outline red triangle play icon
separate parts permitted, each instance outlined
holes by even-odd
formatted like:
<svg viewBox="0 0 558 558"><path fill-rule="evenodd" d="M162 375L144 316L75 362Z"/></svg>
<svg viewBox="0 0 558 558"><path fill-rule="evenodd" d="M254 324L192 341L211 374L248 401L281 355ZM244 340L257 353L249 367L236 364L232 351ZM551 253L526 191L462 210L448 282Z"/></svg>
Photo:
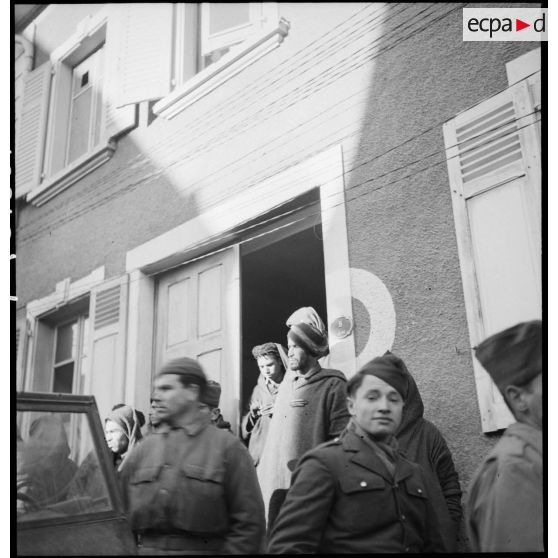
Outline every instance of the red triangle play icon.
<svg viewBox="0 0 558 558"><path fill-rule="evenodd" d="M516 18L516 31L519 31L524 29L531 26L531 25L521 20Z"/></svg>

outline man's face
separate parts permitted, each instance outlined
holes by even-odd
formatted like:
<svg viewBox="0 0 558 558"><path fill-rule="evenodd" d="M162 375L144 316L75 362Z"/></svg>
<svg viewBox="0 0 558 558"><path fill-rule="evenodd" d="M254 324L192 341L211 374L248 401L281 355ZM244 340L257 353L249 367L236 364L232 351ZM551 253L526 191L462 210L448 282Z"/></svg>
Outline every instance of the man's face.
<svg viewBox="0 0 558 558"><path fill-rule="evenodd" d="M304 372L310 368L311 364L311 357L304 349L299 346L292 340L288 337L288 350L289 366L291 370L299 371Z"/></svg>
<svg viewBox="0 0 558 558"><path fill-rule="evenodd" d="M529 410L530 423L541 431L543 427L543 397L542 374L541 373L533 379L528 385L523 388L524 391L523 396Z"/></svg>
<svg viewBox="0 0 558 558"><path fill-rule="evenodd" d="M155 378L154 382L153 399L153 407L156 417L163 421L171 422L185 413L198 405L199 389L195 386L185 387L182 383L179 375L173 374L165 374Z"/></svg>
<svg viewBox="0 0 558 558"><path fill-rule="evenodd" d="M116 454L122 454L126 452L129 442L124 430L115 422L108 419L105 423L105 436L109 449Z"/></svg>
<svg viewBox="0 0 558 558"><path fill-rule="evenodd" d="M205 403L199 402L199 412L201 416L210 421L214 423L218 420L220 413L220 408L216 407L212 407Z"/></svg>
<svg viewBox="0 0 558 558"><path fill-rule="evenodd" d="M275 358L268 355L264 355L257 358L257 363L261 374L265 377L277 382L281 380L283 373L283 369L281 363Z"/></svg>
<svg viewBox="0 0 558 558"><path fill-rule="evenodd" d="M362 383L353 395L347 399L349 412L355 421L362 429L375 438L382 440L394 434L401 423L402 413L404 403L400 393L390 385L376 376L366 375L363 379Z"/></svg>

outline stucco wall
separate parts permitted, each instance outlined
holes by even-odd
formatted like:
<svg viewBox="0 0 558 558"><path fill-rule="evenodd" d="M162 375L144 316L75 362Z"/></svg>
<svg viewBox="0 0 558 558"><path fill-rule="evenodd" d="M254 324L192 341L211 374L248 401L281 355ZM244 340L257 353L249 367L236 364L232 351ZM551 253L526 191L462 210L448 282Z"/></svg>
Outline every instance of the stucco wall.
<svg viewBox="0 0 558 558"><path fill-rule="evenodd" d="M427 4L390 5L386 10L361 4L284 4L280 5L280 14L291 22L290 33L281 46L170 121L160 118L122 138L113 159L41 207L27 206L20 210L17 235L19 310L30 300L52 293L55 283L66 277L78 279L104 263L108 277L124 271L126 251L182 223L223 199L338 142L343 144L351 266L375 273L387 286L395 306L397 324L393 351L406 360L422 392L427 417L432 419L446 436L464 485L493 441L482 434L473 376L442 133L442 123L473 104L507 87L505 63L536 46L529 43L462 43L461 36L462 13L455 5L438 7ZM354 302L357 348L360 352L369 334L370 318L360 303Z"/></svg>

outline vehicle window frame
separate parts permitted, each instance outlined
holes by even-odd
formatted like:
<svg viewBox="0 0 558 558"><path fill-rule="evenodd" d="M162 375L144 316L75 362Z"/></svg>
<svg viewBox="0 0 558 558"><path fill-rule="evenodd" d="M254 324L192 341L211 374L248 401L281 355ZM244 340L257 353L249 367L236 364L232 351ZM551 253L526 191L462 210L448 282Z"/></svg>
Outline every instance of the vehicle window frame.
<svg viewBox="0 0 558 558"><path fill-rule="evenodd" d="M65 524L78 524L101 520L120 519L125 516L124 502L119 488L110 452L106 444L103 428L94 397L90 396L53 393L18 393L16 400L16 411L22 412L82 413L86 414L93 446L100 449L97 453L100 468L107 488L111 509L107 510L82 513L74 515L35 519L31 519L17 523L17 530L33 529L38 527Z"/></svg>

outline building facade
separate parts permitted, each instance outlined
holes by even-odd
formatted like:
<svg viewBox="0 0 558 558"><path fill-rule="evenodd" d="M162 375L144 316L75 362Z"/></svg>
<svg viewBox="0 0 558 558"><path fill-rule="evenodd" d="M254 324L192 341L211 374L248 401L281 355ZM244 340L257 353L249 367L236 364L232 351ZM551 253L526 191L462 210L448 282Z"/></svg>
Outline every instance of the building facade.
<svg viewBox="0 0 558 558"><path fill-rule="evenodd" d="M329 363L350 377L363 363L389 349L405 360L420 389L428 417L445 435L465 488L477 464L496 440L487 434L506 427L511 417L485 371L473 357L472 347L488 335L518 321L542 316L541 249L540 45L526 42L462 42L462 4L266 3L241 4L95 4L49 5L16 38L16 108L17 390L94 394L103 417L114 403L125 402L147 411L153 373L165 359L182 354L198 358L210 376L224 386L221 405L225 418L237 428L258 372L250 352L253 345L269 341L286 343L286 318L299 306L313 306L328 324L331 346Z"/></svg>

